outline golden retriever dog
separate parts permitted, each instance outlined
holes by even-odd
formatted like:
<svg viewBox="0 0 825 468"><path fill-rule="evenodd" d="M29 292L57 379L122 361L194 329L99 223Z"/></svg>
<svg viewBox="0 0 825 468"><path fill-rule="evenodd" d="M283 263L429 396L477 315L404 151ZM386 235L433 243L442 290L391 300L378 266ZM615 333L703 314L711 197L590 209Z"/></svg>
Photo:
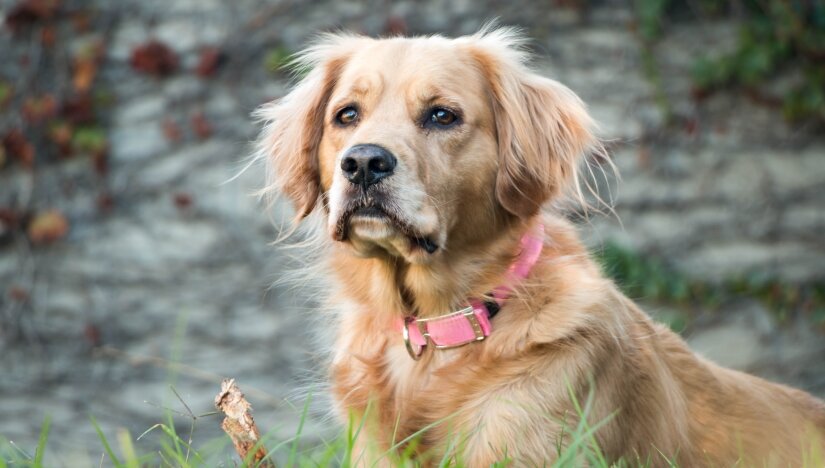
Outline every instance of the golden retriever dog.
<svg viewBox="0 0 825 468"><path fill-rule="evenodd" d="M392 463L385 453L409 449L423 467L449 458L475 468L506 460L521 467L551 464L570 443L570 433L584 415L607 462L648 463L653 466L797 466L822 463L825 404L806 393L715 365L693 353L678 335L654 322L605 277L577 237L576 228L552 207L566 194L580 199L580 168L587 156L602 151L585 106L571 90L530 70L521 37L508 28L488 28L474 35L450 39L441 36L379 39L345 34L326 35L297 59L307 73L287 96L259 109L264 124L257 156L267 159L268 188L291 200L299 222L317 230L330 283L324 307L335 312L324 324L335 329L328 372L338 415L360 430L353 461Z"/></svg>

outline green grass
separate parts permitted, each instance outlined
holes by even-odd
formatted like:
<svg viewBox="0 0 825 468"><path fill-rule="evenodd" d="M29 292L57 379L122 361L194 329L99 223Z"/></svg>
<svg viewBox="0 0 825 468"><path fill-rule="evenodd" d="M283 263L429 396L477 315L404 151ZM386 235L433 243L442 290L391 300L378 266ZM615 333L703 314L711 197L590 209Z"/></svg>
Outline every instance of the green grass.
<svg viewBox="0 0 825 468"><path fill-rule="evenodd" d="M328 467L376 466L387 461L393 466L409 467L420 466L421 461L440 467L468 467L461 456L461 448L468 435L456 435L445 442L446 450L437 460L427 455L416 455L415 450L422 435L434 427L448 423L452 416L430 424L414 434L396 442L386 451L374 451L380 456L375 460L365 460L356 450L356 443L364 432L363 418L351 418L348 426L333 439L319 442L305 442L302 437L310 403L309 398L304 405L295 436L282 440L275 439L273 431L263 435L260 444L270 450L265 460L273 460L278 467ZM87 459L96 461L93 466L112 466L118 468L164 467L198 468L220 466L254 467L250 460L239 460L227 436L193 447L194 424L188 434L177 433L173 415L188 416L173 410L167 410L164 416L166 422L155 424L135 439L126 429L117 429L114 435L105 433L93 417L89 422L98 434L99 446L91 449L92 454ZM594 404L594 392L590 391L583 402L579 402L572 387L568 386L574 417L558 420L562 428L557 440L548 442L555 450L555 459L545 466L560 468L576 468L584 466L596 468L627 468L661 466L677 467L673 454L657 452L644 458L636 457L611 461L599 446L596 436L601 429L612 420L616 413L595 422L589 416ZM37 446L32 453L0 437L0 468L66 466L57 462L61 455L53 453L50 460L44 459L50 432L50 418L44 420ZM822 455L812 448L804 467L822 467ZM517 459L506 454L518 451L515 446L491 467L513 466ZM159 438L147 444L145 436L157 432ZM218 424L218 418L212 418L207 424ZM192 417L198 420L213 413Z"/></svg>
<svg viewBox="0 0 825 468"><path fill-rule="evenodd" d="M93 416L88 423L96 430L99 440L99 447L91 448L89 459L99 461L100 465L121 468L137 468L150 466L195 468L218 466L251 466L249 460L239 461L227 436L205 443L195 449L192 439L195 429L194 422L214 413L199 416L167 410L163 417L166 422L155 424L135 439L126 429L115 430L115 434L107 434ZM268 456L280 467L293 467L360 466L364 461L356 450L356 441L363 436L364 425L353 418L345 430L332 440L306 444L302 438L311 398L303 406L295 436L284 440L276 440L272 432L262 435L261 444L269 449ZM597 445L595 434L610 418L595 422L587 420L593 404L593 393L589 394L583 405L579 405L571 389L570 393L575 409L577 423L569 426L563 421L562 436L556 444L558 458L550 467L577 467L585 465L595 467L622 466L647 466L648 463L621 463L611 465ZM0 439L0 467L34 467L57 466L60 454L50 453L50 459L45 458L51 425L48 417L44 420L37 446L32 453L5 439ZM449 417L424 427L421 431L396 442L387 450L380 454L380 458L391 461L394 466L416 466L415 449L421 436L433 427L449 423ZM438 461L437 466L467 466L461 458L462 437L453 437L447 445L447 451ZM192 418L189 434L178 434L174 420L175 414ZM495 466L509 466L512 461L505 455ZM219 418L210 418L205 424L219 424ZM152 442L146 440L149 433L158 436ZM561 445L562 437L567 443Z"/></svg>

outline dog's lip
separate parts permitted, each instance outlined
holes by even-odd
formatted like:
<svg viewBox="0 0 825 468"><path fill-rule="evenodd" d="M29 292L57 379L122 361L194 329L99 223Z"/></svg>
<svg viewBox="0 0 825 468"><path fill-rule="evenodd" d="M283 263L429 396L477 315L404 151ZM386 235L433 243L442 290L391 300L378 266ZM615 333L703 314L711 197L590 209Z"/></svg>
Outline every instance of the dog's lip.
<svg viewBox="0 0 825 468"><path fill-rule="evenodd" d="M358 208L352 212L351 217L358 216L373 218L388 218L387 214L380 208L373 205Z"/></svg>
<svg viewBox="0 0 825 468"><path fill-rule="evenodd" d="M336 230L334 238L340 241L346 241L349 236L349 230L352 219L356 217L383 219L394 226L398 231L409 239L411 251L419 248L430 254L434 254L440 246L433 240L432 236L425 235L417 232L408 224L404 222L396 216L391 215L387 210L380 206L375 204L370 204L357 207L341 217Z"/></svg>

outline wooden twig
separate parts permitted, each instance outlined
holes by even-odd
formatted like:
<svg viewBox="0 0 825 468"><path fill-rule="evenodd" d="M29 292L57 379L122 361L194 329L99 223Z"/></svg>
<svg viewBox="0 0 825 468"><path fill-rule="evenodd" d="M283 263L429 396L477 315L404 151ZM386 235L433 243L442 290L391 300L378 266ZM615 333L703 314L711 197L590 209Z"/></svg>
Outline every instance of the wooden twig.
<svg viewBox="0 0 825 468"><path fill-rule="evenodd" d="M221 425L222 429L229 435L241 460L249 461L252 466L268 468L276 467L269 459L265 459L267 451L260 441L260 434L251 413L251 406L235 383L234 379L224 379L221 384L221 390L215 399L215 407L226 415Z"/></svg>

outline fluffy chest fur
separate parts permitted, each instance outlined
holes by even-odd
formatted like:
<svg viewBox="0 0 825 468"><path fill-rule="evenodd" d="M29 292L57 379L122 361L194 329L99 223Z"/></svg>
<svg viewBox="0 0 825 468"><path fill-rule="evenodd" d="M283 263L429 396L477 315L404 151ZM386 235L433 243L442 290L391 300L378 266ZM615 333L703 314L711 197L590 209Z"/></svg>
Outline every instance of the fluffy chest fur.
<svg viewBox="0 0 825 468"><path fill-rule="evenodd" d="M589 417L591 425L610 417L602 439L604 451L625 454L628 442L637 438L640 450L653 438L660 447L678 447L685 435L664 427L684 418L684 403L669 391L656 371L655 350L650 347L652 335L659 333L641 313L625 306L612 286L601 278L565 223L548 219L550 236L540 263L494 319L494 333L482 342L455 349L426 352L420 361L413 361L405 350L397 320L404 310L377 310L385 297L375 296L353 301L347 291L356 290L355 280L375 284L374 270L357 279L349 262L348 274L341 276L338 299L345 298L331 370L333 389L342 417L365 418L367 445L379 454L412 436L420 457L440 459L448 448L465 447L472 466L515 455L539 463L548 456L548 446L564 447L567 435L580 422L575 400L583 406L593 388L604 386ZM639 405L639 401L670 400L668 413L657 413ZM636 435L624 434L621 445L606 433L619 427L637 427ZM393 291L395 284L385 284L377 291ZM642 343L635 338L643 335L649 338ZM613 414L620 407L626 408L623 414Z"/></svg>

